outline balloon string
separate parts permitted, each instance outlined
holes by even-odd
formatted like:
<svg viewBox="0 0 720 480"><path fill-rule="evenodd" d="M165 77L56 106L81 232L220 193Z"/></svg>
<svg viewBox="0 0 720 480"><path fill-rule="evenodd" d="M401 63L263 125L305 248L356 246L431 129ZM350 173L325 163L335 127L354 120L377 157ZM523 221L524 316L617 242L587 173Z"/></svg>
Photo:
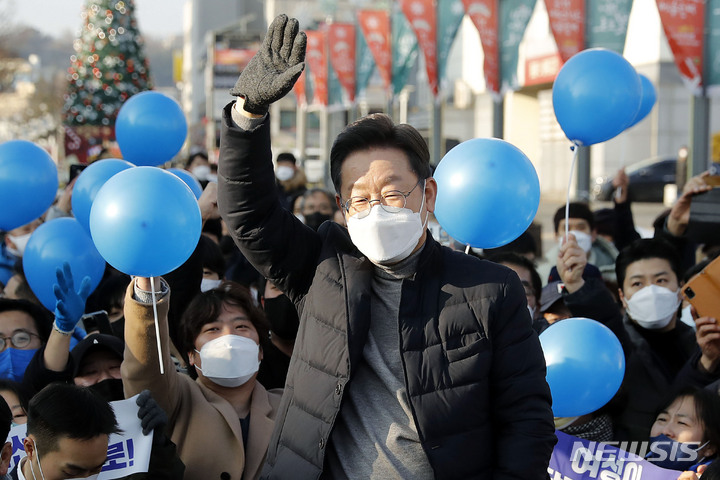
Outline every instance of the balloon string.
<svg viewBox="0 0 720 480"><path fill-rule="evenodd" d="M159 365L160 369L160 374L164 376L164 367L163 363L161 343L157 310L157 303L155 294L154 277L151 276L150 279L153 310L155 327L156 340L158 352Z"/></svg>
<svg viewBox="0 0 720 480"><path fill-rule="evenodd" d="M568 237L569 229L569 211L570 199L571 185L574 173L578 152L578 146L574 146L570 148L573 152L573 159L572 159L570 172L567 190L565 210L565 236L566 242Z"/></svg>
<svg viewBox="0 0 720 480"><path fill-rule="evenodd" d="M465 252L465 254L469 254L470 252L471 247L469 243L466 247Z"/></svg>

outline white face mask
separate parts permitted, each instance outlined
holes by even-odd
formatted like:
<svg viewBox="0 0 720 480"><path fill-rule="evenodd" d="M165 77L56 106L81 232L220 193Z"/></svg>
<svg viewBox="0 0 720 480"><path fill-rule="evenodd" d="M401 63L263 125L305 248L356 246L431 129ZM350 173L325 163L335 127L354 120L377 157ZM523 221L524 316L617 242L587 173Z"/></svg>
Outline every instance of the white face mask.
<svg viewBox="0 0 720 480"><path fill-rule="evenodd" d="M205 165L200 165L193 168L191 172L199 181L203 181L208 180L208 176L211 174L211 170L209 166Z"/></svg>
<svg viewBox="0 0 720 480"><path fill-rule="evenodd" d="M347 218L347 226L352 242L370 261L376 264L391 264L402 260L408 257L416 246L424 231L428 215L423 223L419 212L414 212L410 209L404 208L395 213L386 212L379 204L371 207L370 212L366 217L359 218L355 215ZM420 212L424 204L425 196L424 192Z"/></svg>
<svg viewBox="0 0 720 480"><path fill-rule="evenodd" d="M15 246L14 248L9 246L8 245L7 249L10 253L17 257L23 257L25 249L30 238L33 233L29 233L18 236L7 234L7 238L12 241Z"/></svg>
<svg viewBox="0 0 720 480"><path fill-rule="evenodd" d="M681 313L680 320L695 330L697 329L694 318L691 312L691 305L682 308Z"/></svg>
<svg viewBox="0 0 720 480"><path fill-rule="evenodd" d="M208 279L204 278L201 280L201 284L200 288L203 293L218 287L222 282L221 278L216 280L212 279Z"/></svg>
<svg viewBox="0 0 720 480"><path fill-rule="evenodd" d="M567 234L573 234L580 248L587 253L591 250L592 246L592 239L591 235L580 231L570 230ZM559 246L562 246L564 239L564 234L559 240Z"/></svg>
<svg viewBox="0 0 720 480"><path fill-rule="evenodd" d="M202 367L194 366L207 378L218 385L231 388L240 386L246 383L259 370L259 346L251 338L230 334L219 337L205 343L199 352Z"/></svg>
<svg viewBox="0 0 720 480"><path fill-rule="evenodd" d="M285 181L289 180L293 177L295 172L293 168L285 165L281 165L283 166L278 166L275 173L278 180Z"/></svg>
<svg viewBox="0 0 720 480"><path fill-rule="evenodd" d="M648 329L661 329L667 326L673 318L681 301L679 297L679 291L673 291L667 288L652 284L641 289L633 294L632 297L626 300L627 306L627 312L630 317L642 327Z"/></svg>
<svg viewBox="0 0 720 480"><path fill-rule="evenodd" d="M527 308L529 312L531 320L534 319L535 311L535 309L528 305Z"/></svg>

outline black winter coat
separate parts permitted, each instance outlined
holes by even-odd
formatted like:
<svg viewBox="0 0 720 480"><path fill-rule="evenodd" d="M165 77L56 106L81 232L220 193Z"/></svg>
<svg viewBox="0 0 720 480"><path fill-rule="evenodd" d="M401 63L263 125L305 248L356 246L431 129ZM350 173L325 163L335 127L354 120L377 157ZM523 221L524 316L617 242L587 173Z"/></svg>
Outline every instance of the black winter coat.
<svg viewBox="0 0 720 480"><path fill-rule="evenodd" d="M555 440L549 389L545 380L545 363L536 333L532 331L523 289L516 275L508 269L442 247L428 235L415 276L403 282L399 317L400 347L406 386L418 435L437 479L544 479ZM281 207L274 193L268 118L255 131L247 132L232 126L229 105L225 110L220 150L218 202L221 214L240 249L259 271L283 290L297 305L301 321L285 388L267 458L263 478L317 479L323 471L326 449L349 382L361 358L370 322L370 303L373 266L354 246L344 228L328 221L315 233Z"/></svg>

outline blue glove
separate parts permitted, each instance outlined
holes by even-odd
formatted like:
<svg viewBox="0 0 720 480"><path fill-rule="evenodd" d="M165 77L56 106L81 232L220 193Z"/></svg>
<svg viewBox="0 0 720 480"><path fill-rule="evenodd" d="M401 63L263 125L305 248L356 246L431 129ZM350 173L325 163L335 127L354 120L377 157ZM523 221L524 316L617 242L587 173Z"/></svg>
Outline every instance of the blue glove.
<svg viewBox="0 0 720 480"><path fill-rule="evenodd" d="M83 279L79 290L76 292L74 288L74 284L70 266L67 262L63 262L63 269L57 268L56 271L57 283L53 285L54 294L56 298L55 321L55 326L61 333L70 334L72 333L76 325L84 313L86 301L91 289L90 278L87 276Z"/></svg>
<svg viewBox="0 0 720 480"><path fill-rule="evenodd" d="M138 417L141 421L142 431L143 435L147 435L152 431L158 429L162 430L168 422L168 418L165 412L154 399L153 399L149 390L143 390L137 398L136 403L139 406Z"/></svg>

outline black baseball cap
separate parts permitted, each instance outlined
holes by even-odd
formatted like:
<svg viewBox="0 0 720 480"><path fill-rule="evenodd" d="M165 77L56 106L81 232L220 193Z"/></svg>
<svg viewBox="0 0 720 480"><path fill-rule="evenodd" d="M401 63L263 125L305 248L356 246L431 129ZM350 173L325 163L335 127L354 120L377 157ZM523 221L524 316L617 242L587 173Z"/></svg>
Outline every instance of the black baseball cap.
<svg viewBox="0 0 720 480"><path fill-rule="evenodd" d="M93 351L105 349L115 354L121 359L123 358L124 346L124 342L117 337L105 334L94 333L87 336L72 349L71 354L74 364L73 378L77 375L81 364L84 358Z"/></svg>

